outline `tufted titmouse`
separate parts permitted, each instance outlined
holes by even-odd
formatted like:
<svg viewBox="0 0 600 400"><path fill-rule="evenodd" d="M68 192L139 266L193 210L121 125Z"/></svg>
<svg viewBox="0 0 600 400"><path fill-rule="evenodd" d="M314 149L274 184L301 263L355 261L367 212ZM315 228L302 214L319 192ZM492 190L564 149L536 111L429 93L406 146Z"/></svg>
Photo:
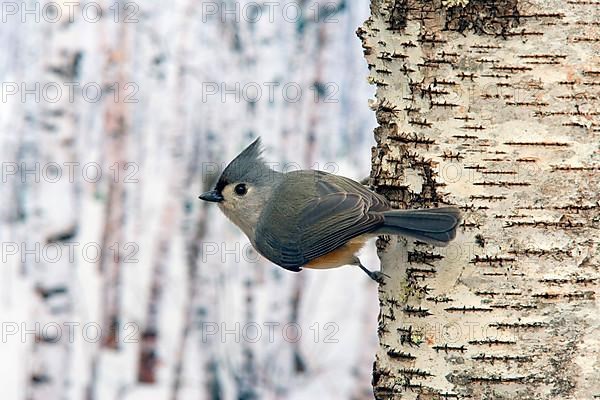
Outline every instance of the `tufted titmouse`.
<svg viewBox="0 0 600 400"><path fill-rule="evenodd" d="M245 233L256 250L272 262L290 271L300 271L302 267L321 269L332 268L344 265L357 265L374 280L381 283L383 279L383 273L369 270L362 265L356 254L370 237L386 234L402 235L439 246L445 245L455 237L457 226L460 220L460 211L453 207L413 210L402 210L392 209L388 200L357 182L345 177L314 170L304 170L282 173L273 170L261 159L261 138L257 138L226 167L213 190L203 193L199 199L217 203L222 212Z"/></svg>

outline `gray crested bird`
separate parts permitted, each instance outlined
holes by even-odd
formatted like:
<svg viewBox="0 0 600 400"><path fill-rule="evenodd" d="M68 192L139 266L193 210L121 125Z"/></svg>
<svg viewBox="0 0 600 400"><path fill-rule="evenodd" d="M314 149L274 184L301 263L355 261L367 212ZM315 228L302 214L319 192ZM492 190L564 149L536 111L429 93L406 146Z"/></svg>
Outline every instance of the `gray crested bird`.
<svg viewBox="0 0 600 400"><path fill-rule="evenodd" d="M387 199L352 179L316 170L303 170L281 173L270 168L261 157L261 143L258 137L224 169L213 190L203 193L199 198L206 201L215 202L226 216L245 233L255 249L267 259L285 269L296 272L304 268L325 269L348 265L357 265L374 280L382 284L384 274L364 268L356 254L369 238L380 235L401 235L439 246L444 246L456 236L456 228L460 221L460 211L454 207L403 210L393 209Z"/></svg>

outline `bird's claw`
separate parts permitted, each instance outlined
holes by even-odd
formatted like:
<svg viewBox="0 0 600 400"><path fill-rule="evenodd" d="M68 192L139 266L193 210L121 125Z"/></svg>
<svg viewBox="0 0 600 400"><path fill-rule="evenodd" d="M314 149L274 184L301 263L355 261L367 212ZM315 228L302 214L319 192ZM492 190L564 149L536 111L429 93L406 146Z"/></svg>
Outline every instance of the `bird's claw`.
<svg viewBox="0 0 600 400"><path fill-rule="evenodd" d="M378 271L371 271L371 273L369 275L370 278L381 285L385 285L385 277L390 278L390 276L382 272Z"/></svg>

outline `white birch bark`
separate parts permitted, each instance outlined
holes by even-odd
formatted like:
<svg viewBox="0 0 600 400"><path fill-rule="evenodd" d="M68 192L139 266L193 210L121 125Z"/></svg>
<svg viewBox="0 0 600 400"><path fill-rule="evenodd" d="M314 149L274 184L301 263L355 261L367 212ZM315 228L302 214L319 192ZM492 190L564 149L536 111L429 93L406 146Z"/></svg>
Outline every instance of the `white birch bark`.
<svg viewBox="0 0 600 400"><path fill-rule="evenodd" d="M379 349L374 369L374 388L377 399L585 399L600 396L600 300L599 296L600 122L600 39L598 3L582 1L461 1L435 2L371 0L371 16L358 31L371 71L370 79L377 87L377 99L373 105L380 125L375 131L377 146L373 151L372 185L393 200L398 207L425 207L456 204L465 212L456 241L443 249L389 237L379 239L383 269L391 278L380 288Z"/></svg>

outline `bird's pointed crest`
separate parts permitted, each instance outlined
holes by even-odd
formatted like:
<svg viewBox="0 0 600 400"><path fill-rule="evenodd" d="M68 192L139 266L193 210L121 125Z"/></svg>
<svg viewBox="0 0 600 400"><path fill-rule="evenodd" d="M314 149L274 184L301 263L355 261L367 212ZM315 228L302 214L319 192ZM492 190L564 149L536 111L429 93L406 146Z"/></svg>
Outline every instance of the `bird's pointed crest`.
<svg viewBox="0 0 600 400"><path fill-rule="evenodd" d="M268 182L274 172L265 162L262 157L262 146L261 139L259 136L228 164L222 173L216 186L215 190L219 192L228 184L236 182L247 182L255 184L259 184Z"/></svg>

